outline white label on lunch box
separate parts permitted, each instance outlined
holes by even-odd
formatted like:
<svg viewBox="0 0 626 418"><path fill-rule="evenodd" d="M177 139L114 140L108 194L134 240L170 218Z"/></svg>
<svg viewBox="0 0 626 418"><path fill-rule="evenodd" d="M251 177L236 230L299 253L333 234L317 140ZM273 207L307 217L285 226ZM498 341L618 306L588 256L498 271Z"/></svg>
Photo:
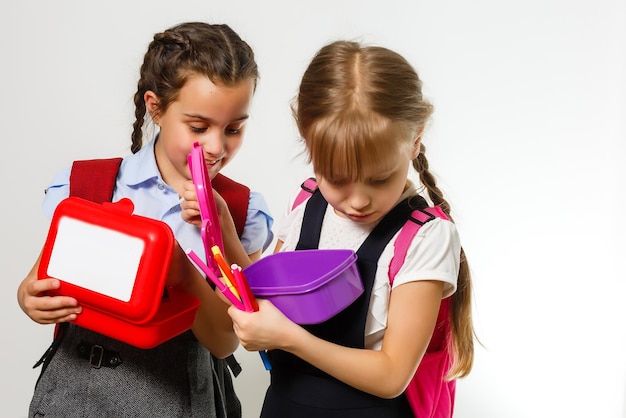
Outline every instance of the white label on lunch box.
<svg viewBox="0 0 626 418"><path fill-rule="evenodd" d="M109 229L64 216L58 222L57 234L51 254L47 271L48 275L64 281L126 302L130 300L140 260L144 250L144 243L142 239Z"/></svg>

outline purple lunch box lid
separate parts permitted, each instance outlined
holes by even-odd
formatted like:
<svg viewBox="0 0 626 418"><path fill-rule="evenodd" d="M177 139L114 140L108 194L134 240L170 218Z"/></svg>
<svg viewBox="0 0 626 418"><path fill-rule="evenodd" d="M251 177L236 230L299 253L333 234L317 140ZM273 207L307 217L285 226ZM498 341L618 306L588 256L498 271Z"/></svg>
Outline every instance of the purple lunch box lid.
<svg viewBox="0 0 626 418"><path fill-rule="evenodd" d="M282 252L271 255L256 262L261 264L255 266L256 263L248 267L244 272L248 278L255 277L255 270L264 268L263 264L267 264L278 261L290 263L299 260L289 261L290 253L301 253L292 255L303 256L305 252L311 252L309 255L313 256L312 252L316 252L316 256L328 257L332 256L338 258L341 256L345 259L318 278L304 284L277 286L258 286L251 282L250 286L256 296L273 296L295 294L301 294L311 292L326 284L332 279L347 269L356 262L357 257L353 250L325 250L304 250L292 252ZM293 269L303 268L301 264L294 264Z"/></svg>

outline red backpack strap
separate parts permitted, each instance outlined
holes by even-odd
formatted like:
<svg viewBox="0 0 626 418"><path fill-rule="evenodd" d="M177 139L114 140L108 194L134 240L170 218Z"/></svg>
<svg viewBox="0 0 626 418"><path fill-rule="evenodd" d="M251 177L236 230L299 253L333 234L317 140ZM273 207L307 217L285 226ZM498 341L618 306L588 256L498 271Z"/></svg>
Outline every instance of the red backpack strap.
<svg viewBox="0 0 626 418"><path fill-rule="evenodd" d="M216 176L211 182L212 187L223 197L227 204L234 221L239 238L242 236L248 210L250 194L250 189L246 186L235 181L219 173Z"/></svg>
<svg viewBox="0 0 626 418"><path fill-rule="evenodd" d="M70 196L78 197L98 203L111 202L118 172L122 159L121 157L106 159L78 160L73 163L70 175ZM212 186L217 190L227 203L234 220L239 236L243 233L249 203L250 189L246 186L236 182L219 173L212 182Z"/></svg>
<svg viewBox="0 0 626 418"><path fill-rule="evenodd" d="M83 160L74 161L70 175L70 195L92 201L99 204L111 201L119 168L122 158L103 159Z"/></svg>
<svg viewBox="0 0 626 418"><path fill-rule="evenodd" d="M301 189L295 199L291 209L293 210L307 199L314 193L317 188L317 183L316 178L312 177L305 180L301 185Z"/></svg>

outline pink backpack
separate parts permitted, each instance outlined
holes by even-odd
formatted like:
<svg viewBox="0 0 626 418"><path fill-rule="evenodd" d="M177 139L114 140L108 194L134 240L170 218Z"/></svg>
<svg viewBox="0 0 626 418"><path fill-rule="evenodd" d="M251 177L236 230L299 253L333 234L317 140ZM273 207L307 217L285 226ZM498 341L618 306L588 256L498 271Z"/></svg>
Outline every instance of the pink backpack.
<svg viewBox="0 0 626 418"><path fill-rule="evenodd" d="M452 418L454 407L456 380L446 381L445 377L451 366L453 359L450 350L451 345L450 336L450 307L451 297L442 300L434 332L426 352L420 363L416 372L406 389L405 394L416 418ZM389 268L389 281L392 286L396 275L403 263L410 244L422 225L437 217L448 219L444 212L437 206L412 211L410 219L403 226L394 245L394 253ZM292 205L292 209L306 201L317 188L317 182L313 177L303 181L300 192Z"/></svg>

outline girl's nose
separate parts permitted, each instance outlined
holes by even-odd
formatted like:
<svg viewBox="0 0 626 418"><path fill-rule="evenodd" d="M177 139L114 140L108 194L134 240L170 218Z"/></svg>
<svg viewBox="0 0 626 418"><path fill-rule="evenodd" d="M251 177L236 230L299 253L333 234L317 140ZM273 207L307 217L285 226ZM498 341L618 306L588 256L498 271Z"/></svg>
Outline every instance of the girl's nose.
<svg viewBox="0 0 626 418"><path fill-rule="evenodd" d="M356 184L352 189L349 196L348 200L351 207L355 210L361 210L365 208L370 204L371 200L366 190Z"/></svg>
<svg viewBox="0 0 626 418"><path fill-rule="evenodd" d="M218 159L222 157L225 151L225 143L226 139L223 134L219 132L208 134L201 143L202 148L205 153L209 155L214 159Z"/></svg>

